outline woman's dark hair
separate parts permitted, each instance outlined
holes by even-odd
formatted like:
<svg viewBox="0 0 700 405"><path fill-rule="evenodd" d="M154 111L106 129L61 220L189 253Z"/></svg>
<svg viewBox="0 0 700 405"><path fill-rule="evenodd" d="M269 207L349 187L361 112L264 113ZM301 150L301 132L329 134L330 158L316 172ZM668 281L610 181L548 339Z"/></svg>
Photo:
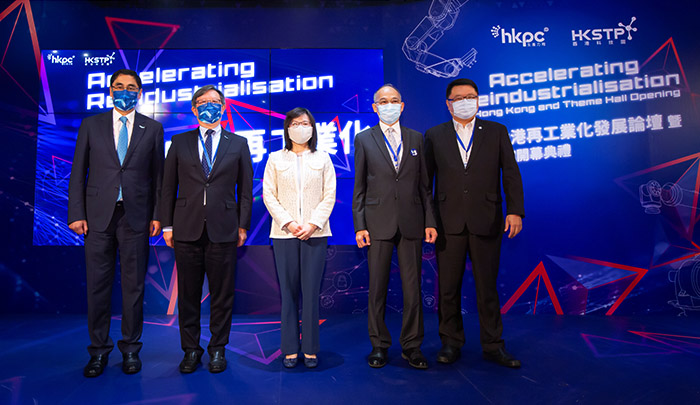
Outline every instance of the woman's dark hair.
<svg viewBox="0 0 700 405"><path fill-rule="evenodd" d="M311 152L315 152L317 145L317 136L316 123L314 117L308 109L301 107L297 107L286 113L286 116L284 122L284 148L288 150L292 150L292 142L289 136L288 130L292 120L306 114L309 118L309 122L312 128L312 135L307 143Z"/></svg>

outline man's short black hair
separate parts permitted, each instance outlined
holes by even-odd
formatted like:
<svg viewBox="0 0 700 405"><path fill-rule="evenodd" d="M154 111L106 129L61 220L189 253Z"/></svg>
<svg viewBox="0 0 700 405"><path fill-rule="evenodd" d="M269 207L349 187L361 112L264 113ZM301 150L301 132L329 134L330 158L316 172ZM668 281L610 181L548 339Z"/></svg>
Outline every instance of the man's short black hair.
<svg viewBox="0 0 700 405"><path fill-rule="evenodd" d="M454 80L448 84L446 91L446 98L449 100L452 89L456 86L460 86L465 85L472 86L478 95L479 93L478 88L475 82L470 79L464 78L460 78Z"/></svg>
<svg viewBox="0 0 700 405"><path fill-rule="evenodd" d="M121 75L132 76L135 80L140 90L142 87L142 82L140 78L136 72L132 70L128 69L120 69L113 73L110 79L110 86L112 86L116 79Z"/></svg>

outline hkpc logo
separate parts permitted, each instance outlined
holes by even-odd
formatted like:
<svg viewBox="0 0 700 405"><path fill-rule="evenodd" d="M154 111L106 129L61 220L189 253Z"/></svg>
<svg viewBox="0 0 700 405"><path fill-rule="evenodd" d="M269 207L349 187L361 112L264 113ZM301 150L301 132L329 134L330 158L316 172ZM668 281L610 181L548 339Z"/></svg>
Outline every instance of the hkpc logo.
<svg viewBox="0 0 700 405"><path fill-rule="evenodd" d="M549 27L544 27L543 30L534 32L526 31L519 31L514 28L507 30L498 25L491 27L491 33L494 38L500 38L503 44L509 43L510 44L519 44L524 47L545 46L545 33L549 32Z"/></svg>
<svg viewBox="0 0 700 405"><path fill-rule="evenodd" d="M68 57L63 57L57 54L57 51L53 51L53 52L47 55L48 60L53 64L59 64L65 66L69 65L73 65L73 60L74 62L75 55Z"/></svg>
<svg viewBox="0 0 700 405"><path fill-rule="evenodd" d="M636 17L632 16L628 25L620 21L617 27L598 28L578 29L571 30L572 46L606 45L625 44L633 39L632 32L636 32L637 28L632 25L636 21Z"/></svg>

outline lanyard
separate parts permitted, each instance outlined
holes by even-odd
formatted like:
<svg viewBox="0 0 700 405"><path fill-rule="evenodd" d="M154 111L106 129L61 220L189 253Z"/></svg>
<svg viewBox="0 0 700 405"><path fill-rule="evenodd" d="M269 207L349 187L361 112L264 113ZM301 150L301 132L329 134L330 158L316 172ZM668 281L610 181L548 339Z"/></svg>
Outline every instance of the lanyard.
<svg viewBox="0 0 700 405"><path fill-rule="evenodd" d="M393 158L395 167L398 167L398 159L401 152L402 146L402 140L399 141L399 143L398 147L396 151L394 151L385 134L382 131L384 138L385 142Z"/></svg>
<svg viewBox="0 0 700 405"><path fill-rule="evenodd" d="M217 155L219 147L221 142L218 143L216 149L213 154L213 157L210 157L206 147L202 136L200 131L199 135L199 139L203 149L203 153L206 158L206 159L209 169L210 172L212 168ZM213 137L212 133L211 135L208 135ZM212 145L213 143L213 138L212 139Z"/></svg>
<svg viewBox="0 0 700 405"><path fill-rule="evenodd" d="M465 147L458 133L456 136L457 140L462 149L465 151L467 156L469 156L469 153L472 147L472 145L474 137L473 131L472 130L472 135L470 138L468 145L469 146L465 148Z"/></svg>

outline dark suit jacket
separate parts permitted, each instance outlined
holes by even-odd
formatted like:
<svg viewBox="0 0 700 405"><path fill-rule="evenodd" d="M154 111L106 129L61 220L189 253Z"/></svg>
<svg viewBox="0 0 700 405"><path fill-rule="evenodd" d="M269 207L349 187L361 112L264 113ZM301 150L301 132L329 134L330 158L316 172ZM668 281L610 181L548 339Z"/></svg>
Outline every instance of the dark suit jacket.
<svg viewBox="0 0 700 405"><path fill-rule="evenodd" d="M87 220L89 229L101 232L107 228L111 220L121 184L125 215L131 228L137 231L148 229L150 221L159 219L158 208L162 177L164 153L163 144L163 128L160 123L136 112L130 141L123 165L120 165L114 139L112 116L114 112L110 111L86 118L82 121L77 138L69 185L68 224L80 220Z"/></svg>
<svg viewBox="0 0 700 405"><path fill-rule="evenodd" d="M424 228L429 227L436 227L428 184L428 177L424 157L422 135L417 131L401 126L401 133L403 142L401 163L398 173L394 169L393 161L388 152L380 126L377 125L358 134L355 138L355 177L353 201L353 214L355 231L368 230L372 239L384 240L391 239L399 229L402 236L411 239L420 239L424 237Z"/></svg>
<svg viewBox="0 0 700 405"><path fill-rule="evenodd" d="M173 226L173 239L180 241L196 241L202 236L206 218L207 231L210 241L215 243L234 242L238 241L238 228L249 229L252 210L252 183L253 169L247 140L226 130L222 131L215 162L208 178L204 175L198 150L199 128L173 136L172 141L165 163L162 193L162 226ZM203 205L205 190L207 205Z"/></svg>
<svg viewBox="0 0 700 405"><path fill-rule="evenodd" d="M462 232L466 224L471 233L479 235L496 235L504 229L503 218L501 188L501 179L505 196L507 213L524 216L524 200L521 176L506 127L498 123L476 118L473 135L474 139L470 158L465 170L460 154L456 131L452 120L429 129L425 135L426 162L430 179L434 179L434 200L436 212L445 233L454 234Z"/></svg>

